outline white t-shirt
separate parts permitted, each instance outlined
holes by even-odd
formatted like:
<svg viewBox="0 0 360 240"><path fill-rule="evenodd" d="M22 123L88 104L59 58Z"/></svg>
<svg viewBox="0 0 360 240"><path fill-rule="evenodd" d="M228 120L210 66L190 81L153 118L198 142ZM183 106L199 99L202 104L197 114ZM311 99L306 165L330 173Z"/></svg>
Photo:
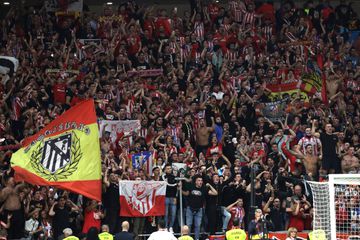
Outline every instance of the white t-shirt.
<svg viewBox="0 0 360 240"><path fill-rule="evenodd" d="M148 239L149 240L177 240L177 238L171 233L167 231L163 230L158 230L160 231L153 232Z"/></svg>

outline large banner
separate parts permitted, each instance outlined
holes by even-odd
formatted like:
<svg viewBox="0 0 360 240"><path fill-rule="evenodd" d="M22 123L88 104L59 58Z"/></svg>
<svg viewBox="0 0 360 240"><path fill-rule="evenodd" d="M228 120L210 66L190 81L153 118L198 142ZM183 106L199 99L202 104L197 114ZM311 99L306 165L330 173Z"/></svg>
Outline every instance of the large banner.
<svg viewBox="0 0 360 240"><path fill-rule="evenodd" d="M102 120L99 122L100 132L100 137L102 137L103 130L110 132L110 136L113 142L115 142L117 138L117 135L121 133L128 134L134 132L138 133L141 129L141 125L140 120Z"/></svg>
<svg viewBox="0 0 360 240"><path fill-rule="evenodd" d="M119 181L120 205L120 216L129 217L136 217L159 216L165 216L165 202L166 186L166 182L162 181Z"/></svg>
<svg viewBox="0 0 360 240"><path fill-rule="evenodd" d="M28 182L34 185L49 186L53 186L75 192L83 195L94 200L101 201L101 159L97 120L93 100L86 100L74 106L50 123L36 134L27 138L22 141L22 147L11 156L11 165L15 172L15 180Z"/></svg>
<svg viewBox="0 0 360 240"><path fill-rule="evenodd" d="M148 151L144 151L144 152L133 154L130 155L132 169L144 169L146 173L150 176L152 175L153 161L153 159L152 152Z"/></svg>

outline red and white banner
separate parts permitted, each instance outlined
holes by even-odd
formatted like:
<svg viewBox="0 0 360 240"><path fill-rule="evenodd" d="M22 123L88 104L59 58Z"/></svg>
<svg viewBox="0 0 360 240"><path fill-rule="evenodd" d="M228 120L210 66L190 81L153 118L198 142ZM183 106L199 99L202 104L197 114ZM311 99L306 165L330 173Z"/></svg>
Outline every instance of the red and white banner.
<svg viewBox="0 0 360 240"><path fill-rule="evenodd" d="M100 135L100 139L102 136L103 130L110 132L110 135L113 142L115 142L117 138L118 134L123 133L126 135L130 135L133 132L139 133L141 126L140 120L100 120L99 123L100 130L99 131Z"/></svg>
<svg viewBox="0 0 360 240"><path fill-rule="evenodd" d="M162 181L119 181L120 203L120 216L131 217L163 216L165 215L165 202L166 186L166 182Z"/></svg>

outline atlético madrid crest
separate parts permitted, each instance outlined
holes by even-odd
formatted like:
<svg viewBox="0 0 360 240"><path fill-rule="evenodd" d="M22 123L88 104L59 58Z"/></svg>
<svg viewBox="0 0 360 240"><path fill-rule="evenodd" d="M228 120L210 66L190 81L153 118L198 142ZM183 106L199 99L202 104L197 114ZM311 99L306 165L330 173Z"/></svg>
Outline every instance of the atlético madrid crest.
<svg viewBox="0 0 360 240"><path fill-rule="evenodd" d="M38 145L36 149L32 152L31 157L31 164L36 173L40 175L49 181L56 181L62 179L66 179L76 171L79 162L82 156L80 145L80 141L75 132L72 132L45 139L43 142Z"/></svg>

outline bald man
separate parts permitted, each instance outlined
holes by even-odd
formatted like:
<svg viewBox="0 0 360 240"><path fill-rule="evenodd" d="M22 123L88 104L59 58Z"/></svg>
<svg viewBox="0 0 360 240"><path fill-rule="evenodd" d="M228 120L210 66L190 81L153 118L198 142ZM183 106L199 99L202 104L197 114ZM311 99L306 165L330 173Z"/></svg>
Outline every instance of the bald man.
<svg viewBox="0 0 360 240"><path fill-rule="evenodd" d="M130 227L129 223L128 221L124 221L123 223L122 221L122 231L116 234L115 236L115 240L134 240L134 236L133 234L128 232Z"/></svg>
<svg viewBox="0 0 360 240"><path fill-rule="evenodd" d="M190 235L189 237L190 230L188 226L186 225L184 225L181 230L181 232L182 236L177 239L180 240L193 240L193 239Z"/></svg>

